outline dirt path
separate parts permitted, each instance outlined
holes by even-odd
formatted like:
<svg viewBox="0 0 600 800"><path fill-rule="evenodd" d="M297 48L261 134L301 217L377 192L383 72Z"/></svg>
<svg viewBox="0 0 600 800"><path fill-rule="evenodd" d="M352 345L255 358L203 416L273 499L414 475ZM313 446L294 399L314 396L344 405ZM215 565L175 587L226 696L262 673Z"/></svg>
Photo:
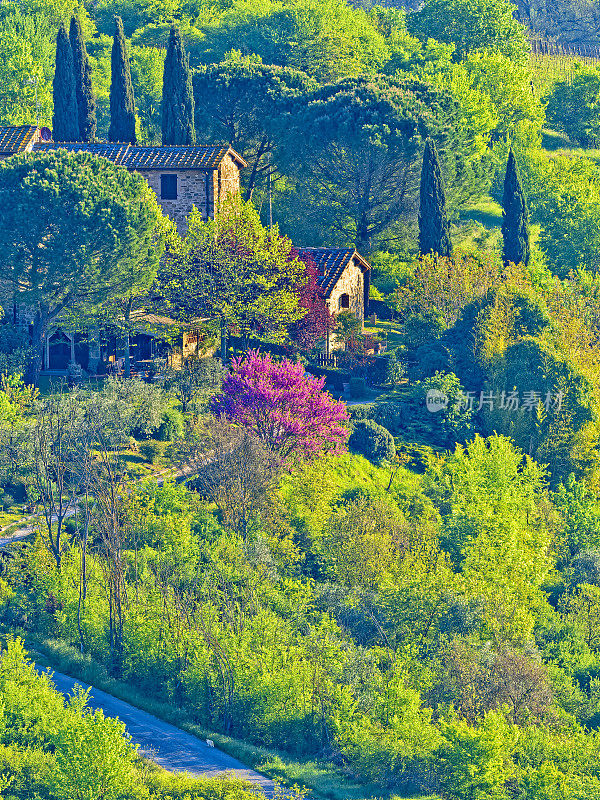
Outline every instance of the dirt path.
<svg viewBox="0 0 600 800"><path fill-rule="evenodd" d="M163 768L175 772L186 772L199 777L230 777L251 782L261 789L267 797L273 797L274 783L270 779L250 769L234 758L190 734L94 687L91 687L88 704L93 709L101 709L106 716L117 717L125 723L133 742L140 745L140 753L153 760ZM87 690L88 685L67 675L44 668L38 667L40 672L45 671L52 673L52 681L57 689L65 696L71 695L78 684Z"/></svg>

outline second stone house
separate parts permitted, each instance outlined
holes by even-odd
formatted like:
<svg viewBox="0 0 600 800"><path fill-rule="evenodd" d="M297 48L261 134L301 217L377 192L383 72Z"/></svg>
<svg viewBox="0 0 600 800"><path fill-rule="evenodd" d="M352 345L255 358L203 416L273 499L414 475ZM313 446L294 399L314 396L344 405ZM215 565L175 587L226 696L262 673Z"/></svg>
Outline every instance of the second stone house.
<svg viewBox="0 0 600 800"><path fill-rule="evenodd" d="M353 248L343 248L309 247L298 249L299 258L306 262L310 258L315 266L319 275L318 280L331 313L350 312L363 322L368 309L370 282L370 264Z"/></svg>

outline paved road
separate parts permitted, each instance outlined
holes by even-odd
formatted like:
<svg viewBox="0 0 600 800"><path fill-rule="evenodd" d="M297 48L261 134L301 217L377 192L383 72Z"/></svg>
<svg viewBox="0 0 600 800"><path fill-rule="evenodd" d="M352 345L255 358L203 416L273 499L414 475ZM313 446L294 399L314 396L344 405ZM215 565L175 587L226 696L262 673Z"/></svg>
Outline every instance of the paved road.
<svg viewBox="0 0 600 800"><path fill-rule="evenodd" d="M125 723L133 741L140 745L139 752L169 771L178 772L187 772L195 776L210 777L230 777L251 782L264 791L266 797L273 797L274 785L271 780L250 769L232 757L216 748L209 747L205 742L185 732L98 689L91 687L89 702L90 707L102 709L106 716L117 717ZM71 695L77 683L87 689L88 685L58 672L53 672L52 680L57 689L65 696Z"/></svg>

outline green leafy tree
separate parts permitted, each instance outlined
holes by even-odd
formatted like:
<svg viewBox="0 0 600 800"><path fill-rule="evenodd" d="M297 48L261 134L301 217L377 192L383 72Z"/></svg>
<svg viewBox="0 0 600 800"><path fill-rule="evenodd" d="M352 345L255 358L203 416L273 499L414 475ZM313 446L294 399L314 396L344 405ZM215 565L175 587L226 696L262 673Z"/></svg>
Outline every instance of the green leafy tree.
<svg viewBox="0 0 600 800"><path fill-rule="evenodd" d="M110 117L110 125L108 133L108 140L115 142L127 142L136 143L135 120L135 105L127 47L121 18L115 17L115 29L111 57Z"/></svg>
<svg viewBox="0 0 600 800"><path fill-rule="evenodd" d="M453 800L499 800L509 797L504 784L514 775L514 764L511 757L517 742L517 736L501 713L492 711L487 714L484 719L476 728L455 717L441 723L441 731L447 742L438 752L436 761L445 795Z"/></svg>
<svg viewBox="0 0 600 800"><path fill-rule="evenodd" d="M131 62L132 82L136 88L137 110L140 126L139 144L156 145L161 144L162 103L162 90L165 54L165 50L155 47L149 47L133 46L132 51Z"/></svg>
<svg viewBox="0 0 600 800"><path fill-rule="evenodd" d="M520 181L518 169L512 148L509 153L504 183L502 232L503 240L503 253L504 263L529 264L530 252L528 217L526 201Z"/></svg>
<svg viewBox="0 0 600 800"><path fill-rule="evenodd" d="M91 69L87 53L79 16L72 16L69 35L73 57L73 66L75 78L75 86L78 112L79 136L81 141L87 142L95 140L97 123L96 118L95 101L92 88Z"/></svg>
<svg viewBox="0 0 600 800"><path fill-rule="evenodd" d="M195 73L193 79L196 115L196 127L207 141L217 143L228 142L249 164L242 177L245 182L246 199L251 199L254 190L262 185L266 176L275 166L272 159L276 145L285 134L283 120L284 113L290 100L316 87L316 83L301 72L288 68L262 64L241 56L222 63L199 68Z"/></svg>
<svg viewBox="0 0 600 800"><path fill-rule="evenodd" d="M513 17L514 5L508 0L438 0L428 0L420 10L407 15L407 28L410 33L425 42L429 39L455 44L457 57L462 58L469 52L477 50L488 50L501 53L518 62L525 63L530 50L525 28Z"/></svg>
<svg viewBox="0 0 600 800"><path fill-rule="evenodd" d="M597 147L600 139L600 71L596 65L589 65L575 62L572 73L567 80L560 80L552 88L547 107L547 116L550 123L556 128L562 131L585 147Z"/></svg>
<svg viewBox="0 0 600 800"><path fill-rule="evenodd" d="M1 280L11 287L18 301L24 303L36 313L32 337L34 350L31 377L36 382L42 365L44 341L50 325L67 309L80 305L86 307L98 305L110 298L126 295L155 272L161 252L162 216L154 194L142 177L86 153L72 155L59 150L48 154L16 156L0 163L1 252L0 269Z"/></svg>
<svg viewBox="0 0 600 800"><path fill-rule="evenodd" d="M164 67L162 107L162 144L167 145L195 145L196 137L194 121L194 101L189 63L189 59L184 50L179 29L173 26L171 30Z"/></svg>
<svg viewBox="0 0 600 800"><path fill-rule="evenodd" d="M446 208L446 202L443 181L436 148L432 140L428 139L425 144L420 184L419 229L419 250L422 255L435 254L444 257L450 257L452 250Z"/></svg>
<svg viewBox="0 0 600 800"><path fill-rule="evenodd" d="M188 230L180 245L174 244L167 254L166 262L159 276L159 290L174 312L187 319L208 318L219 320L223 336L230 327L246 335L253 333L283 338L289 325L303 315L293 288L304 271L304 264L291 256L292 242L279 235L277 228L269 230L262 226L258 214L251 203L234 202L233 206L211 220L204 221L200 212L195 209L188 219Z"/></svg>
<svg viewBox="0 0 600 800"><path fill-rule="evenodd" d="M289 134L278 156L278 162L285 173L294 179L294 191L287 224L296 231L306 224L322 238L335 237L342 243L353 242L359 251L369 252L376 246L397 241L403 229L414 225L418 192L422 141L429 135L438 139L446 167L446 189L452 197L456 185L468 196L480 164L470 142L461 137L459 126L452 128L457 106L449 95L416 81L391 79L380 76L376 79L347 79L319 89L294 103L290 113Z"/></svg>
<svg viewBox="0 0 600 800"><path fill-rule="evenodd" d="M433 462L428 473L426 490L442 513L441 543L463 575L466 596L486 598L486 624L497 634L517 642L526 640L531 634L535 604L540 600L540 587L550 568L549 549L551 534L545 508L545 473L537 464L515 447L508 438L495 435L485 439L478 436L464 447L457 446L454 454L446 460Z"/></svg>
<svg viewBox="0 0 600 800"><path fill-rule="evenodd" d="M72 49L64 22L59 29L56 45L56 62L53 89L54 110L53 117L53 134L55 141L77 141L79 137L79 126L74 67Z"/></svg>
<svg viewBox="0 0 600 800"><path fill-rule="evenodd" d="M53 30L46 16L40 13L22 14L14 7L11 12L0 16L0 118L4 124L18 125L36 122L36 96L40 120L50 120L52 115L52 80L54 73L55 49L53 39Z"/></svg>
<svg viewBox="0 0 600 800"><path fill-rule="evenodd" d="M377 73L388 57L389 51L384 38L362 9L353 7L340 0L291 0L283 5L267 0L260 4L250 6L236 2L222 15L219 26L207 25L204 29L203 62L220 62L232 49L239 50L245 57L255 53L266 63L300 70L322 81L333 81L346 76Z"/></svg>

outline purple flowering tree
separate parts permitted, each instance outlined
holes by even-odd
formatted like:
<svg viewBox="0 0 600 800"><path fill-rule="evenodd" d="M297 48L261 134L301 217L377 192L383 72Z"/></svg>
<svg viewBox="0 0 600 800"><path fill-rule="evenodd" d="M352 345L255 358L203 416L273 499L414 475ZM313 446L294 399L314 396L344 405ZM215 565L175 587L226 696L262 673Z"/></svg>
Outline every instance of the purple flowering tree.
<svg viewBox="0 0 600 800"><path fill-rule="evenodd" d="M290 462L297 458L311 459L326 453L339 453L345 451L349 432L347 428L348 415L345 403L336 401L323 389L325 378L318 379L306 375L303 365L284 360L280 363L273 361L270 355L262 355L256 351L251 351L243 358L233 359L230 372L223 382L222 392L211 400L211 409L216 416L222 416L249 429L283 462Z"/></svg>

